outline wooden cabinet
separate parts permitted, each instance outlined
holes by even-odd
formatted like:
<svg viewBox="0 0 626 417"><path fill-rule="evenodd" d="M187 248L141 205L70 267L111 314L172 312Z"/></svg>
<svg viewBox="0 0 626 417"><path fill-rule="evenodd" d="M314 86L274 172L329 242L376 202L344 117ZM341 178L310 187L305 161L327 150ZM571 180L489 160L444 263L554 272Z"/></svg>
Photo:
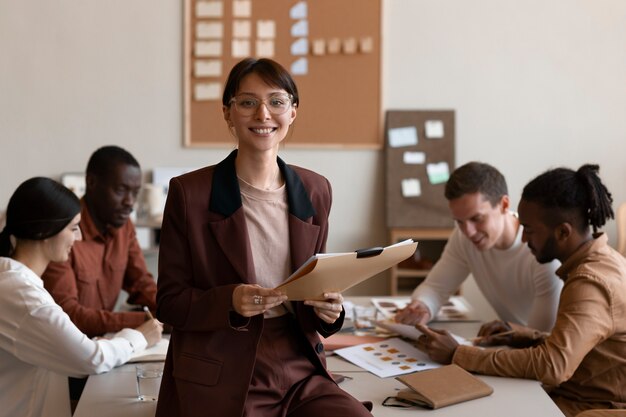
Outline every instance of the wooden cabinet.
<svg viewBox="0 0 626 417"><path fill-rule="evenodd" d="M391 268L390 290L390 294L394 296L399 295L410 295L415 287L422 282L434 264L439 258L452 232L453 228L390 228L390 240L391 244L410 238L418 242L418 246L414 256Z"/></svg>

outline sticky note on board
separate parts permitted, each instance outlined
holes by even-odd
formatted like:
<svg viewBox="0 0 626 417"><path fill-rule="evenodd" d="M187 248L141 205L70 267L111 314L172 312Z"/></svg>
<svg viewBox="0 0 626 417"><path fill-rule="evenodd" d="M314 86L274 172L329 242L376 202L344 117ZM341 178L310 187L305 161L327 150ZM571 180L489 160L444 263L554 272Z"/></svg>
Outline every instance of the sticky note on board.
<svg viewBox="0 0 626 417"><path fill-rule="evenodd" d="M256 40L256 55L259 57L263 57L270 58L274 57L274 44L275 44L274 40Z"/></svg>
<svg viewBox="0 0 626 417"><path fill-rule="evenodd" d="M219 60L195 60L194 65L194 76L199 78L202 77L218 77L222 75L222 62Z"/></svg>
<svg viewBox="0 0 626 417"><path fill-rule="evenodd" d="M219 18L223 16L223 4L221 0L216 0L208 1L204 0L196 2L196 17L205 18Z"/></svg>
<svg viewBox="0 0 626 417"><path fill-rule="evenodd" d="M439 139L444 137L444 126L443 121L439 120L427 120L425 123L425 136L430 139Z"/></svg>
<svg viewBox="0 0 626 417"><path fill-rule="evenodd" d="M222 42L218 41L196 41L194 48L195 55L199 57L217 57L222 56Z"/></svg>
<svg viewBox="0 0 626 417"><path fill-rule="evenodd" d="M232 34L233 32L232 38L251 38L251 22L248 20L234 20L232 26Z"/></svg>
<svg viewBox="0 0 626 417"><path fill-rule="evenodd" d="M416 127L412 126L407 126L409 127L393 128L388 130L388 139L390 147L400 147L417 145L418 141L418 136Z"/></svg>
<svg viewBox="0 0 626 417"><path fill-rule="evenodd" d="M344 54L355 54L357 51L357 42L355 38L347 38L343 40L343 50Z"/></svg>
<svg viewBox="0 0 626 417"><path fill-rule="evenodd" d="M291 54L296 56L301 55L307 55L308 51L308 42L306 38L301 38L293 42L291 46Z"/></svg>
<svg viewBox="0 0 626 417"><path fill-rule="evenodd" d="M447 162L441 162L435 163L427 164L426 169L427 167L427 173L429 180L431 184L439 184L447 182L450 176L449 167Z"/></svg>
<svg viewBox="0 0 626 417"><path fill-rule="evenodd" d="M308 72L308 62L307 58L299 58L291 64L291 71L292 75L306 75Z"/></svg>
<svg viewBox="0 0 626 417"><path fill-rule="evenodd" d="M258 20L257 23L257 38L266 39L274 39L276 36L276 24L274 20Z"/></svg>
<svg viewBox="0 0 626 417"><path fill-rule="evenodd" d="M232 46L231 53L233 57L240 58L244 58L250 56L250 41L246 39L233 39L231 45Z"/></svg>
<svg viewBox="0 0 626 417"><path fill-rule="evenodd" d="M311 51L313 55L322 56L320 55L325 55L326 51L326 43L324 39L316 39L311 41Z"/></svg>
<svg viewBox="0 0 626 417"><path fill-rule="evenodd" d="M292 25L291 30L291 36L294 37L304 37L308 36L308 21L306 20L300 20L298 21Z"/></svg>
<svg viewBox="0 0 626 417"><path fill-rule="evenodd" d="M330 54L336 54L340 53L341 49L341 42L339 38L332 38L328 40L327 45L327 52Z"/></svg>
<svg viewBox="0 0 626 417"><path fill-rule="evenodd" d="M421 185L419 179L415 178L410 178L408 179L403 179L401 183L402 187L402 193L403 197L417 197L421 195Z"/></svg>
<svg viewBox="0 0 626 417"><path fill-rule="evenodd" d="M197 83L194 87L194 98L196 101L219 100L221 97L221 83Z"/></svg>
<svg viewBox="0 0 626 417"><path fill-rule="evenodd" d="M426 160L426 156L424 152L411 152L407 151L403 153L403 162L406 164L424 164Z"/></svg>
<svg viewBox="0 0 626 417"><path fill-rule="evenodd" d="M307 3L304 1L300 1L291 7L290 12L290 18L293 19L303 19L307 18L308 11L307 8Z"/></svg>
<svg viewBox="0 0 626 417"><path fill-rule="evenodd" d="M194 46L194 50L195 56L200 57L218 57L222 55L222 45L221 41L196 41Z"/></svg>
<svg viewBox="0 0 626 417"><path fill-rule="evenodd" d="M373 50L373 38L371 37L364 37L359 40L359 49L361 53L371 53Z"/></svg>
<svg viewBox="0 0 626 417"><path fill-rule="evenodd" d="M233 0L232 10L233 12L233 17L238 18L246 18L251 16L252 5L251 4L251 0Z"/></svg>
<svg viewBox="0 0 626 417"><path fill-rule="evenodd" d="M223 36L223 24L220 22L200 22L196 24L196 38L201 39L221 39Z"/></svg>

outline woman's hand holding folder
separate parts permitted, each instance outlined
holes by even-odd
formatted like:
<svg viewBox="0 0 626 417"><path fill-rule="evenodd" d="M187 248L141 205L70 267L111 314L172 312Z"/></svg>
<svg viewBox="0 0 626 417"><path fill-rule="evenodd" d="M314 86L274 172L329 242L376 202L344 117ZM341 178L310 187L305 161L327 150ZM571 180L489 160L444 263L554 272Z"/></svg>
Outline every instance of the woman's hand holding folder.
<svg viewBox="0 0 626 417"><path fill-rule="evenodd" d="M262 314L266 311L281 304L287 300L287 296L280 291L273 289L264 288L258 285L245 284L241 284L234 288L232 296L232 304L235 311L240 315L244 317L251 317L255 315Z"/></svg>
<svg viewBox="0 0 626 417"><path fill-rule="evenodd" d="M343 310L343 297L341 293L335 292L331 293L323 293L325 300L321 301L309 300L304 301L304 305L312 306L317 316L326 323L331 324L335 322L340 317Z"/></svg>

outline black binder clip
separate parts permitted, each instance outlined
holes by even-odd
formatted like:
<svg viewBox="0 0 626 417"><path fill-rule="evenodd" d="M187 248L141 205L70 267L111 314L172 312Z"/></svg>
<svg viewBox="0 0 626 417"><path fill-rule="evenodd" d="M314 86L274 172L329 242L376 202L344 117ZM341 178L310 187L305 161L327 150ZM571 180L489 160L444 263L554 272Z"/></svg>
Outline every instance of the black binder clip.
<svg viewBox="0 0 626 417"><path fill-rule="evenodd" d="M359 249L355 251L357 254L357 259L359 258L363 258L370 257L378 255L383 252L384 247L373 247L371 248Z"/></svg>

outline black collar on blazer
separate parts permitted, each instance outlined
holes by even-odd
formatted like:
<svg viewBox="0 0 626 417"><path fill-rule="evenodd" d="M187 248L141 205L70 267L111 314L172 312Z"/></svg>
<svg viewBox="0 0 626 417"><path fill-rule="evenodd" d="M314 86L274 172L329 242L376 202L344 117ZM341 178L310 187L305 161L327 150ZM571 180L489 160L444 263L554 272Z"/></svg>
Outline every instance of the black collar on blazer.
<svg viewBox="0 0 626 417"><path fill-rule="evenodd" d="M210 210L221 214L227 217L231 215L241 207L242 203L238 181L235 166L235 161L237 154L236 149L230 153L228 157L216 165L212 182L212 188L210 204ZM286 184L289 212L300 219L305 220L311 217L316 213L306 190L300 178L295 171L288 166L281 158L277 157L277 162L285 180Z"/></svg>

